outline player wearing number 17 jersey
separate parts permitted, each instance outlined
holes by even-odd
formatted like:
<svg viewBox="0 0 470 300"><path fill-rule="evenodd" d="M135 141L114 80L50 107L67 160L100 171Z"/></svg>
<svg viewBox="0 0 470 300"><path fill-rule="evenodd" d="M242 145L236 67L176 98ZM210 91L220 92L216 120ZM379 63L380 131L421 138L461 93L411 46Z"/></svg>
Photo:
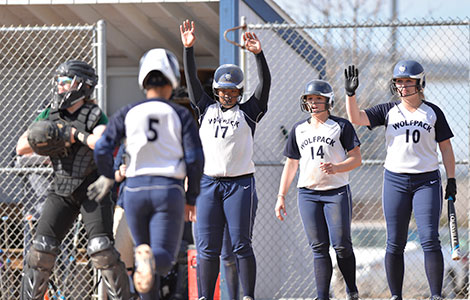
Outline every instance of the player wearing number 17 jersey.
<svg viewBox="0 0 470 300"><path fill-rule="evenodd" d="M193 46L196 40L194 23L186 20L180 27L182 41L184 46L184 66L190 100L198 115L200 124L200 133L205 159L204 174L201 180L201 191L197 203L196 239L197 243L199 274L201 285L200 297L212 300L219 269L222 241L226 224L232 243L232 250L237 256L240 279L244 294L244 299L253 299L256 279L256 263L251 241L253 228L257 207L257 198L255 186L253 155L253 142L256 126L266 112L271 81L270 73L259 40L253 32L245 32L243 36L246 49L254 54L258 68L259 83L252 96L245 103L239 103L243 95L243 72L237 65L221 65L214 74L213 89L215 100L204 92L197 75Z"/></svg>
<svg viewBox="0 0 470 300"><path fill-rule="evenodd" d="M336 253L339 268L345 281L348 300L358 300L358 291L356 285L356 264L351 239L352 199L349 184L349 171L361 165L360 143L353 127L348 120L330 115L329 109L334 105L334 94L332 88L328 82L321 80L311 80L306 85L300 101L302 111L309 113L311 117L295 124L289 135L284 154L287 158L281 178L275 211L277 218L283 221L286 214L285 199L290 186L299 168L298 191L298 202L299 210L306 234L314 255L314 269L318 295L317 299L325 300L329 298L329 290L332 274L332 263L329 251L330 241Z"/></svg>

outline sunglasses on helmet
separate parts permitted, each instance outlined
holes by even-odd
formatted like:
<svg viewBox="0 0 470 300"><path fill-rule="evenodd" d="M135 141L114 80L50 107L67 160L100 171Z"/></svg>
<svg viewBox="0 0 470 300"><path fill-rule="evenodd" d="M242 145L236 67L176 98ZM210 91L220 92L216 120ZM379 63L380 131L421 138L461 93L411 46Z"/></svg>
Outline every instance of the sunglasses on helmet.
<svg viewBox="0 0 470 300"><path fill-rule="evenodd" d="M72 78L65 76L59 76L61 77L57 77L57 83L58 85L62 85L71 84L73 82L73 78Z"/></svg>

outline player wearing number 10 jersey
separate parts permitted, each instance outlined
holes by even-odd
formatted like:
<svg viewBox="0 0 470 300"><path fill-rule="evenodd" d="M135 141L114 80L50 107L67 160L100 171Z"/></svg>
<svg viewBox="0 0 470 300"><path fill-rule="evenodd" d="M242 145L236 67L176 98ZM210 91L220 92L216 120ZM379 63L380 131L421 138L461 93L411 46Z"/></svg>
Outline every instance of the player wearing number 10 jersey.
<svg viewBox="0 0 470 300"><path fill-rule="evenodd" d="M455 171L455 159L451 142L453 134L441 109L437 106L425 100L424 91L426 84L424 69L421 64L413 60L403 60L395 65L390 86L391 92L399 97L400 101L379 104L361 111L356 100L355 91L359 84L358 71L353 64L345 70L345 87L347 95L346 106L349 119L354 124L367 126L371 129L380 126L385 126L385 135L386 153L383 187L382 204L387 227L387 242L385 258L385 267L392 300L402 300L404 273L404 251L407 241L409 223L413 212L416 223L420 241L424 253L425 269L432 299L441 299L444 267L439 236L439 226L442 207L442 189L437 148L439 146L447 176L446 199L455 199L456 190Z"/></svg>

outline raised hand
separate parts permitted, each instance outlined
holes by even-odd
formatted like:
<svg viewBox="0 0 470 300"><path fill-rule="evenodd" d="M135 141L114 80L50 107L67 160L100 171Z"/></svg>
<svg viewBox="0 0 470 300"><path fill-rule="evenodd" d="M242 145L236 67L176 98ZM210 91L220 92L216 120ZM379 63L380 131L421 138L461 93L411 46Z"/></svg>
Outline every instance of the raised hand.
<svg viewBox="0 0 470 300"><path fill-rule="evenodd" d="M358 73L358 69L354 66L356 65L350 65L345 70L345 86L346 94L350 97L354 96L359 84Z"/></svg>
<svg viewBox="0 0 470 300"><path fill-rule="evenodd" d="M243 39L245 48L249 51L255 54L259 54L262 50L260 41L259 40L254 32L245 32L243 35Z"/></svg>
<svg viewBox="0 0 470 300"><path fill-rule="evenodd" d="M194 21L185 20L182 25L180 25L181 40L185 48L189 48L193 46L196 40L195 33L194 35L195 28Z"/></svg>

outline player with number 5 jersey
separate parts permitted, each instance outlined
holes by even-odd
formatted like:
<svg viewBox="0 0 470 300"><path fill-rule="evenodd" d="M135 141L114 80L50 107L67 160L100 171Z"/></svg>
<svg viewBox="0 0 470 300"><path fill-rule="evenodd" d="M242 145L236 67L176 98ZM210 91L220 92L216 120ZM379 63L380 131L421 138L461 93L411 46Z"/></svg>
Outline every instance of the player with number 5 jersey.
<svg viewBox="0 0 470 300"><path fill-rule="evenodd" d="M330 110L334 104L334 93L330 84L323 80L312 80L306 84L305 88L300 98L300 105L303 112L309 113L310 117L295 124L290 132L284 153L287 158L281 177L275 210L276 216L282 222L287 214L285 199L290 186L299 168L298 189L298 207L306 235L314 257L314 271L318 297L314 299L323 300L329 299L329 292L333 268L331 258L329 253L330 241L336 253L339 268L345 281L348 300L355 300L359 298L356 283L356 264L351 239L352 199L349 184L349 171L361 165L360 143L352 124L347 120L331 115Z"/></svg>
<svg viewBox="0 0 470 300"><path fill-rule="evenodd" d="M258 200L255 187L253 155L253 142L256 126L266 112L271 81L270 73L259 40L253 32L245 32L243 36L246 49L254 54L258 68L259 83L251 97L245 103L240 103L243 96L243 72L238 66L230 64L222 65L215 71L212 88L217 101L205 93L197 76L193 46L196 40L194 23L187 20L180 27L182 42L184 46L184 66L190 101L198 116L200 125L199 131L203 147L205 159L204 174L201 180L201 193L198 197L196 231L199 273L201 284L200 297L212 300L219 269L221 251L225 225L228 224L228 230L232 243L232 249L237 258L241 284L244 292L244 299L253 299L256 279L256 263L251 241Z"/></svg>
<svg viewBox="0 0 470 300"><path fill-rule="evenodd" d="M195 214L195 202L200 190L200 181L204 159L196 122L189 111L184 107L169 101L174 90L179 86L180 78L179 64L175 55L166 49L159 48L148 50L141 59L139 73L139 84L146 94L146 99L123 107L113 115L106 130L96 146L94 154L101 177L89 189L89 193L99 200L100 190L113 184L114 173L112 153L116 146L124 139L128 158L126 173L126 183L123 193L124 209L129 227L136 245L135 258L134 285L143 300L159 299L159 276L166 276L175 262L176 255L179 250L185 221L192 219ZM187 176L188 187L185 193L184 181Z"/></svg>
<svg viewBox="0 0 470 300"><path fill-rule="evenodd" d="M439 146L447 177L447 183L445 199L455 200L456 191L455 170L455 158L450 139L453 134L441 109L436 105L425 100L423 92L426 84L423 66L414 60L402 60L395 65L390 86L392 94L397 95L401 100L376 105L364 110L358 108L355 92L359 84L357 68L352 64L345 71L346 106L349 119L354 124L367 126L371 129L380 126L385 126L385 139L386 153L382 201L387 230L387 241L385 259L385 268L392 299L401 300L404 276L404 250L407 242L409 222L413 211L421 245L424 252L425 268L432 299L441 299L444 265L439 236L439 223L442 207L442 189L437 148Z"/></svg>

